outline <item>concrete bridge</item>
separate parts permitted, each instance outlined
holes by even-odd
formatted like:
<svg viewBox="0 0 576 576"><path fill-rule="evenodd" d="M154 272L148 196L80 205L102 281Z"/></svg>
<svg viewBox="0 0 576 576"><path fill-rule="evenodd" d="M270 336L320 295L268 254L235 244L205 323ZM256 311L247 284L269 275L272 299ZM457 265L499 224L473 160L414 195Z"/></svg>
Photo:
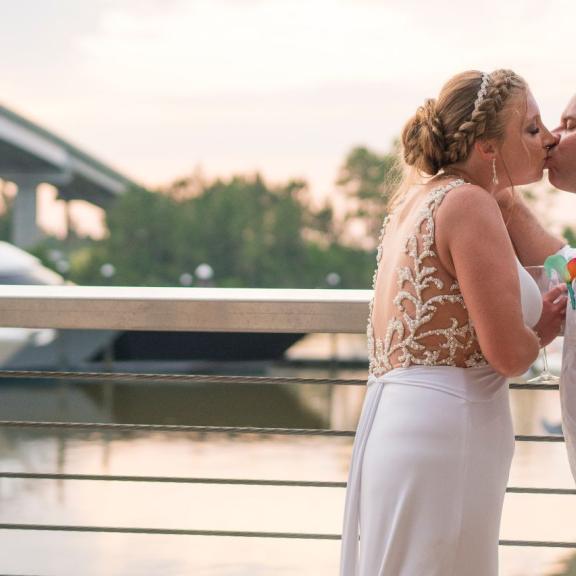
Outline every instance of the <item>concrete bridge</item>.
<svg viewBox="0 0 576 576"><path fill-rule="evenodd" d="M14 206L14 217L11 243L23 248L27 248L35 244L41 237L36 221L37 203L37 188L42 183L49 183L58 189L58 198L67 202L74 199L81 199L103 208L128 189L139 185L61 138L1 105L0 107L0 178L15 183L18 190Z"/></svg>

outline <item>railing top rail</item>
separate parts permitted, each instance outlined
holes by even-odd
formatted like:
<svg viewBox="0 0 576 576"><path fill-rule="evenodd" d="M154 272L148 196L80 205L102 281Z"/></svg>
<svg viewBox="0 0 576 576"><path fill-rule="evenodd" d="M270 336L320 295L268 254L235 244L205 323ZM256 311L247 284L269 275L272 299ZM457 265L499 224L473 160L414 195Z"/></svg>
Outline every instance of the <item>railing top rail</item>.
<svg viewBox="0 0 576 576"><path fill-rule="evenodd" d="M0 287L0 322L3 327L78 329L185 331L307 333L320 332L361 333L365 331L371 290L301 289L192 288L164 287L24 286L6 285Z"/></svg>
<svg viewBox="0 0 576 576"><path fill-rule="evenodd" d="M25 299L98 300L172 300L176 299L184 301L227 301L290 302L358 302L367 303L373 290L331 289L253 288L186 287L149 287L127 286L88 286L66 285L0 285L0 299L13 298Z"/></svg>

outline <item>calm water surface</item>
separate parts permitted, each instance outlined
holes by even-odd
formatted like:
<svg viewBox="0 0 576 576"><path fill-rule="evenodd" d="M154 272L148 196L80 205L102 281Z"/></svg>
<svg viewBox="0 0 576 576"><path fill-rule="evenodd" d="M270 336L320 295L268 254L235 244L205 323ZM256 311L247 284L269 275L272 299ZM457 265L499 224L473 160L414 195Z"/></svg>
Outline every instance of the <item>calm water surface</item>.
<svg viewBox="0 0 576 576"><path fill-rule="evenodd" d="M0 479L0 522L147 528L340 533L345 490L341 489L223 486L110 482ZM0 470L28 472L346 481L353 440L346 438L329 438L181 433L100 433L0 428ZM365 390L361 387L287 386L244 386L151 384L147 385L13 381L0 380L0 419L56 420L203 425L355 428ZM0 574L79 576L190 576L336 576L340 543L333 541L106 534L80 534L57 532L1 531ZM506 497L501 538L576 541L576 496L510 495ZM574 487L563 444L517 443L510 481L511 486ZM517 434L544 434L544 423L557 424L560 410L557 392L512 391L510 395ZM548 576L560 572L561 560L571 557L571 551L502 547L501 552L501 576ZM291 354L295 356L315 355L332 345L328 338L320 335L301 343ZM361 354L365 344L363 337L339 336L340 356ZM296 370L270 366L267 373L321 377L329 375L318 370ZM366 378L366 371L340 371L336 377Z"/></svg>

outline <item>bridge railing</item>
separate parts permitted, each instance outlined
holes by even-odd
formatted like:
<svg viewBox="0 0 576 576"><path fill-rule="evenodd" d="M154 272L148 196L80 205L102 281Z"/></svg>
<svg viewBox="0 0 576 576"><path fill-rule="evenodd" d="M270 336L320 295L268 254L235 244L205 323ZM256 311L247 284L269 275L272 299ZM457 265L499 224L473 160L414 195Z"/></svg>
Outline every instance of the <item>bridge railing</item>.
<svg viewBox="0 0 576 576"><path fill-rule="evenodd" d="M364 333L371 290L319 290L179 288L86 287L70 286L2 286L0 290L0 325L7 327L69 329L295 333ZM11 371L0 371L0 378L44 378L83 381L144 383L148 380L191 383L259 384L273 386L281 384L310 384L340 386L363 386L366 380L277 377L171 374L146 374L103 372L81 372ZM6 420L0 422L0 428L46 428L54 430L200 432L212 434L287 435L354 438L354 430L166 425ZM126 476L11 472L0 470L0 479L43 479L124 482L249 485L266 486L299 486L320 489L346 488L343 482L147 476ZM339 533L194 530L29 524L0 524L0 530L25 530L156 534L339 540ZM515 546L576 548L576 542L533 540L502 540L501 545ZM553 495L576 495L576 490L535 487L509 486L507 492ZM563 443L561 435L516 435L517 442ZM555 385L532 385L513 381L509 386L516 390L558 390Z"/></svg>

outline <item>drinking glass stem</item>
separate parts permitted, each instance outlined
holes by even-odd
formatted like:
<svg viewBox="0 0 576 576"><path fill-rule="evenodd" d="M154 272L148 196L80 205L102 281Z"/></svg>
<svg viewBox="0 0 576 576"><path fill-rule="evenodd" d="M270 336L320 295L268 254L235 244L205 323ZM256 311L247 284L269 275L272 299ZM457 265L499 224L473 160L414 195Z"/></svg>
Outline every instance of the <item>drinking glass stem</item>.
<svg viewBox="0 0 576 576"><path fill-rule="evenodd" d="M546 347L542 348L543 360L543 373L548 374L549 374L548 363L547 358Z"/></svg>

